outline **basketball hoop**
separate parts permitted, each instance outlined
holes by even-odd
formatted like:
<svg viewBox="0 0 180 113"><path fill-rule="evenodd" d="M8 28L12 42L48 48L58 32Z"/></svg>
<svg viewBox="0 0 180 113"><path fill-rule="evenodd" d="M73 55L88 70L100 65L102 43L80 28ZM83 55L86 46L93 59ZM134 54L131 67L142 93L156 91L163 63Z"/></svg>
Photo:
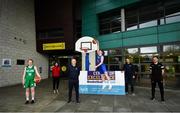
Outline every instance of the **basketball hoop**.
<svg viewBox="0 0 180 113"><path fill-rule="evenodd" d="M88 49L89 48L83 47L79 49L81 49L81 51L84 51L82 52L87 53Z"/></svg>

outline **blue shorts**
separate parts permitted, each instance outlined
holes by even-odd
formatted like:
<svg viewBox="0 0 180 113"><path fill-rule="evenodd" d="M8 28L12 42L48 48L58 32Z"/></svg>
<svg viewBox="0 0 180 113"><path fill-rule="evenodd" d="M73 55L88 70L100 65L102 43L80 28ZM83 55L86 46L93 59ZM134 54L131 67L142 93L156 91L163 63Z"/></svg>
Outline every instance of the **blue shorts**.
<svg viewBox="0 0 180 113"><path fill-rule="evenodd" d="M105 72L107 72L106 66L107 65L104 64L100 65L97 69L97 71L101 72L99 73L101 74L105 74Z"/></svg>

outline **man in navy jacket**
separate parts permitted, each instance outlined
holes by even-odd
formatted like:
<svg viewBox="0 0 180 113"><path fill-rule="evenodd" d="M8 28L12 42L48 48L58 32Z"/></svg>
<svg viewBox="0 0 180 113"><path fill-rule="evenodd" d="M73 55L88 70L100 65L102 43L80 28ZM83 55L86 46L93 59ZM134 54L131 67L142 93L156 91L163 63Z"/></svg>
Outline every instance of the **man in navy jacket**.
<svg viewBox="0 0 180 113"><path fill-rule="evenodd" d="M79 103L79 79L80 69L77 65L76 63L77 63L76 59L74 58L72 58L71 61L71 65L69 65L68 70L69 84L69 98L68 103L72 102L71 101L72 95L73 86L75 88L76 96L76 103Z"/></svg>
<svg viewBox="0 0 180 113"><path fill-rule="evenodd" d="M130 83L131 86L131 91L132 95L136 95L134 93L134 86L135 72L133 64L130 62L130 59L126 58L126 62L123 67L123 69L125 72L125 91L127 95L128 93L128 89Z"/></svg>

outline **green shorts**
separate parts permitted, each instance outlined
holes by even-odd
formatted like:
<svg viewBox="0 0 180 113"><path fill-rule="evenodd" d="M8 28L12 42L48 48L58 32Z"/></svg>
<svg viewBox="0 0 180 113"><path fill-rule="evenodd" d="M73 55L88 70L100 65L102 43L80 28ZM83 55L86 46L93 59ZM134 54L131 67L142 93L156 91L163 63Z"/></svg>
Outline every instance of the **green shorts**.
<svg viewBox="0 0 180 113"><path fill-rule="evenodd" d="M37 86L36 85L35 81L33 80L35 79L26 79L25 81L24 88L29 88Z"/></svg>

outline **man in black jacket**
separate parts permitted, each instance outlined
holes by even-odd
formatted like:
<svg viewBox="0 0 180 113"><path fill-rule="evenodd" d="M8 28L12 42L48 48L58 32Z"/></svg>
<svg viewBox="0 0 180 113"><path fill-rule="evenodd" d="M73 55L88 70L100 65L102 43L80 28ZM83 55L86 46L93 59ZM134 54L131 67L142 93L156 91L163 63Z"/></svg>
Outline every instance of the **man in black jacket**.
<svg viewBox="0 0 180 113"><path fill-rule="evenodd" d="M76 97L76 103L79 103L79 80L80 68L76 65L76 61L77 62L75 58L72 58L71 61L71 65L69 65L68 69L69 83L69 98L68 103L70 103L71 102L72 94L73 87L75 87Z"/></svg>
<svg viewBox="0 0 180 113"><path fill-rule="evenodd" d="M163 80L164 70L164 66L160 63L158 61L158 57L154 56L153 59L153 63L150 65L151 77L152 93L152 97L151 100L154 100L155 98L155 90L156 84L157 82L160 90L161 98L162 103L164 100L164 95Z"/></svg>
<svg viewBox="0 0 180 113"><path fill-rule="evenodd" d="M126 58L126 62L123 67L123 69L125 72L125 88L126 96L128 94L129 84L131 85L131 92L133 96L135 95L134 90L134 86L135 72L133 64L131 63L129 58Z"/></svg>

